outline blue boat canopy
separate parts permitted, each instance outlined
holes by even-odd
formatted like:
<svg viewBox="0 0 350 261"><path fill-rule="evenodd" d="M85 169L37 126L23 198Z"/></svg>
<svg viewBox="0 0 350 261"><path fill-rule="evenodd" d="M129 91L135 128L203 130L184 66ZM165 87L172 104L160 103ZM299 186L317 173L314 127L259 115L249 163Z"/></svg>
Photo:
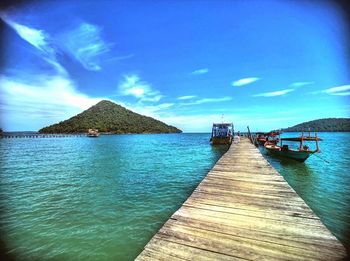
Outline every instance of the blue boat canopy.
<svg viewBox="0 0 350 261"><path fill-rule="evenodd" d="M231 123L213 123L213 127L217 127L221 128L228 127L233 127L233 124Z"/></svg>
<svg viewBox="0 0 350 261"><path fill-rule="evenodd" d="M298 142L305 141L322 141L322 139L317 137L311 137L303 136L305 137L301 137L287 138L281 138L281 141L294 141Z"/></svg>

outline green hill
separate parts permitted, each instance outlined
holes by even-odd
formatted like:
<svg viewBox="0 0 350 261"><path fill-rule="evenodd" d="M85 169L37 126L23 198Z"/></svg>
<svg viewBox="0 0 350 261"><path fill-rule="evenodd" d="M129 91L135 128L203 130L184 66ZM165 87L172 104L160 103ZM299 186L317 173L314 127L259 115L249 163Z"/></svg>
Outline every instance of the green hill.
<svg viewBox="0 0 350 261"><path fill-rule="evenodd" d="M287 132L306 132L310 129L311 131L322 132L349 132L350 130L350 118L327 118L323 119L320 119L302 123L300 124L295 125L295 126L282 129L282 131Z"/></svg>
<svg viewBox="0 0 350 261"><path fill-rule="evenodd" d="M88 131L88 129L97 129L101 132L108 132L120 134L125 133L180 133L182 131L172 126L170 126L158 120L135 113L125 108L110 101L103 100L85 111L69 119L53 125L43 128L38 131L41 133L84 133Z"/></svg>

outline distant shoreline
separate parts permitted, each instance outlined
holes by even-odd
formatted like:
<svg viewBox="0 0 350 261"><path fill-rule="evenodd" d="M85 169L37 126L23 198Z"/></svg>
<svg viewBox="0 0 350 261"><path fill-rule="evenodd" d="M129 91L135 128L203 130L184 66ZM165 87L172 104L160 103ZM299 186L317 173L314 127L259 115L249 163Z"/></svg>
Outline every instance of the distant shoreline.
<svg viewBox="0 0 350 261"><path fill-rule="evenodd" d="M9 135L61 135L81 135L88 134L84 132L70 133L41 133L37 131L4 131L3 134L4 136ZM118 133L102 132L99 134L104 135L121 135L148 134L210 134L210 132L192 132L172 133L122 133ZM316 133L314 132L321 133L330 133L334 132L335 133L342 132L346 133L350 131L315 131L311 130L310 133ZM282 135L284 133L300 133L302 132L307 133L310 131L306 130L308 131L282 131ZM250 133L265 132L269 132L267 131L258 131L256 132L254 131ZM240 134L247 134L247 132L244 132L240 131ZM237 133L237 131L234 132Z"/></svg>

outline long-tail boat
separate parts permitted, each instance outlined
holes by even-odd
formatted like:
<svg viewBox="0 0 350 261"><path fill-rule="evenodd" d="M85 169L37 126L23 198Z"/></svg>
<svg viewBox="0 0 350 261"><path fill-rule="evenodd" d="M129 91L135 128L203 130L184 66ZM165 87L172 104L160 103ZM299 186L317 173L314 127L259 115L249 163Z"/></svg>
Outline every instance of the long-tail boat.
<svg viewBox="0 0 350 261"><path fill-rule="evenodd" d="M234 132L232 123L213 123L212 132L211 136L210 141L212 145L230 145L232 142L233 134Z"/></svg>
<svg viewBox="0 0 350 261"><path fill-rule="evenodd" d="M300 162L303 162L311 156L311 155L315 153L319 153L320 151L318 144L318 141L322 141L322 139L318 137L316 133L315 132L315 136L306 136L305 137L303 133L300 137L288 138L281 138L280 141L280 147L276 144L269 142L270 141L265 142L264 146L267 150L269 152L272 154L276 155L293 159ZM288 145L283 145L283 141L298 142L299 142L299 148L297 149L290 149ZM309 146L303 143L306 141L315 141L316 143L316 149L314 150L310 150Z"/></svg>

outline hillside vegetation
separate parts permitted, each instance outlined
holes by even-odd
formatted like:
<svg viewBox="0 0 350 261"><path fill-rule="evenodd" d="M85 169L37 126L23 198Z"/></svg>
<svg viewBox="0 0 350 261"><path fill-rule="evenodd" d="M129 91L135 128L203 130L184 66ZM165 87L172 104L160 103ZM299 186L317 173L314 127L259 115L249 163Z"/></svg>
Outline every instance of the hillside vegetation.
<svg viewBox="0 0 350 261"><path fill-rule="evenodd" d="M84 133L88 131L88 129L97 129L101 132L108 132L120 134L125 133L180 133L182 131L175 127L166 124L153 118L144 116L133 112L119 105L107 100L103 100L85 111L69 119L53 125L43 128L38 131L41 133Z"/></svg>
<svg viewBox="0 0 350 261"><path fill-rule="evenodd" d="M282 129L282 131L287 132L305 132L309 130L319 132L349 132L350 130L350 118L327 118L323 119L320 119L302 123L295 125L295 126Z"/></svg>

